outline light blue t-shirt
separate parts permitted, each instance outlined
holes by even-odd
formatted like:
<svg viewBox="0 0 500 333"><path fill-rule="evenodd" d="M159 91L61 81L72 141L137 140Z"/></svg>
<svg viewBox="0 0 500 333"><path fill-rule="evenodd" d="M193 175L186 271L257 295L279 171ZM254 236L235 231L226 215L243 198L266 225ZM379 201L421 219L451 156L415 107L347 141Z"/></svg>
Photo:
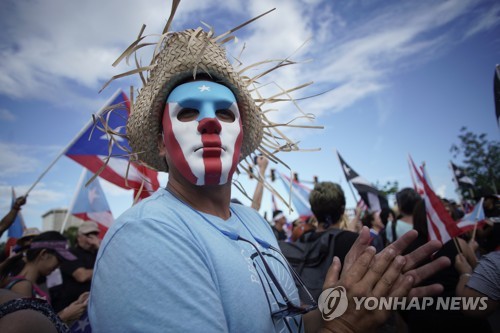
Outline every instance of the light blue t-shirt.
<svg viewBox="0 0 500 333"><path fill-rule="evenodd" d="M397 220L396 225L396 239L393 239L392 228L392 221L389 221L386 226L385 230L386 234L386 237L389 243L393 242L406 233L412 230L413 229L413 225L405 222L401 220Z"/></svg>
<svg viewBox="0 0 500 333"><path fill-rule="evenodd" d="M223 234L220 230L227 230L253 242L261 250L286 293L295 304L299 303L295 284L283 259L272 250L265 250L254 239L261 239L278 248L277 242L269 225L254 209L236 204L231 204L231 217L225 221L217 217L196 211L179 200L165 189L160 189L150 197L131 208L118 219L108 231L100 247L94 271L89 307L89 319L94 333L125 332L279 332L290 326L292 332L303 332L301 316L287 319L272 319L271 312L278 308L276 301L283 301L271 280L261 269L262 264L253 247L246 242L234 240Z"/></svg>

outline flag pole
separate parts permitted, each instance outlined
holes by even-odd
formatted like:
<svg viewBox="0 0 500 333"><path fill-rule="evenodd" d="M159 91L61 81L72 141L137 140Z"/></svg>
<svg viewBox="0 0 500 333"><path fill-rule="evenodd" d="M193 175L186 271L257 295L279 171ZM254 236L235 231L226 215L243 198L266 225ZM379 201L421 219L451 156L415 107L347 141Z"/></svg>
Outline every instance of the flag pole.
<svg viewBox="0 0 500 333"><path fill-rule="evenodd" d="M472 238L470 239L474 240L476 235L477 228L479 216L480 211L481 211L484 199L484 197L482 197L479 202L478 205L479 208L476 214L475 221L474 230L473 228Z"/></svg>
<svg viewBox="0 0 500 333"><path fill-rule="evenodd" d="M352 186L350 182L347 178L345 171L343 171L345 177L349 187L354 199L355 204L357 205L358 201L358 200L352 188ZM340 156L338 152L338 150L335 150L336 153L340 164L342 169L343 169L343 164L340 158Z"/></svg>
<svg viewBox="0 0 500 333"><path fill-rule="evenodd" d="M75 204L80 191L83 185L84 180L86 175L88 171L86 168L83 168L81 175L79 180L73 197L69 207L65 216L65 218L61 227L61 234L64 232L65 228Z"/></svg>
<svg viewBox="0 0 500 333"><path fill-rule="evenodd" d="M453 179L455 183L456 187L456 192L458 195L463 206L464 202L464 199L460 190L460 188L458 180L456 177L455 170L451 161L449 161L449 166L453 174Z"/></svg>
<svg viewBox="0 0 500 333"><path fill-rule="evenodd" d="M454 237L452 238L457 249L458 253L463 254L463 252L459 244L457 237Z"/></svg>
<svg viewBox="0 0 500 333"><path fill-rule="evenodd" d="M42 173L35 181L27 191L24 196L26 197L31 191L55 164L66 152L88 129L93 123L93 119L91 119L69 143L62 150ZM106 109L107 105L113 101L121 91L119 88L113 95L106 103L104 107L101 108L97 113L98 116Z"/></svg>

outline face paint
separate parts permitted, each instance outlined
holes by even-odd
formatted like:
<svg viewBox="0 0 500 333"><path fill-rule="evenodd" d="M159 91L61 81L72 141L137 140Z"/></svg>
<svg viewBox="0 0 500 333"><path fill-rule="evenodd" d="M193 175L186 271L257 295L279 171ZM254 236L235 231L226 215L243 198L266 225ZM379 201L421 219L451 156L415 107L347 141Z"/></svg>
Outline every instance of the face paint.
<svg viewBox="0 0 500 333"><path fill-rule="evenodd" d="M164 142L169 160L186 179L196 185L221 185L230 181L238 163L243 135L240 115L234 94L226 86L209 81L194 81L177 86L168 96L162 122L164 135Z"/></svg>

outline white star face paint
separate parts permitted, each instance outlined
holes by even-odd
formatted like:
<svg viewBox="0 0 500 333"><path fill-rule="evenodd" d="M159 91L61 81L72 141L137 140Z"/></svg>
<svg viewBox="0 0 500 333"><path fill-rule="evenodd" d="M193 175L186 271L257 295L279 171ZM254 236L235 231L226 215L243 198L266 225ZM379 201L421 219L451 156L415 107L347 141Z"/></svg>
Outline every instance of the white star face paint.
<svg viewBox="0 0 500 333"><path fill-rule="evenodd" d="M164 143L171 162L188 181L196 185L221 185L230 181L238 163L243 135L240 115L234 94L226 87L220 84L209 81L194 81L177 86L168 96L163 116Z"/></svg>

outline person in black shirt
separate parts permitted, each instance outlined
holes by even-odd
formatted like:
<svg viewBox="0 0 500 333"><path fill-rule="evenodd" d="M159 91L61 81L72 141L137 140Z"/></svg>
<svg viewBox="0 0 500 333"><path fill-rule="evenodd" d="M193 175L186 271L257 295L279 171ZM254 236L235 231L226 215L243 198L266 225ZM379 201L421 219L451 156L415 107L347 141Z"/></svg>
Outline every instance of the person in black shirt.
<svg viewBox="0 0 500 333"><path fill-rule="evenodd" d="M287 235L284 229L284 225L285 225L287 221L286 218L281 210L275 210L273 213L273 218L274 226L272 226L273 231L275 236L278 240L285 240L287 239Z"/></svg>
<svg viewBox="0 0 500 333"><path fill-rule="evenodd" d="M78 228L77 245L70 250L77 258L75 261L63 263L60 268L62 279L62 284L50 288L53 308L57 311L64 308L77 299L82 293L90 291L92 275L98 249L101 241L98 237L100 231L96 222L91 221L86 221Z"/></svg>

